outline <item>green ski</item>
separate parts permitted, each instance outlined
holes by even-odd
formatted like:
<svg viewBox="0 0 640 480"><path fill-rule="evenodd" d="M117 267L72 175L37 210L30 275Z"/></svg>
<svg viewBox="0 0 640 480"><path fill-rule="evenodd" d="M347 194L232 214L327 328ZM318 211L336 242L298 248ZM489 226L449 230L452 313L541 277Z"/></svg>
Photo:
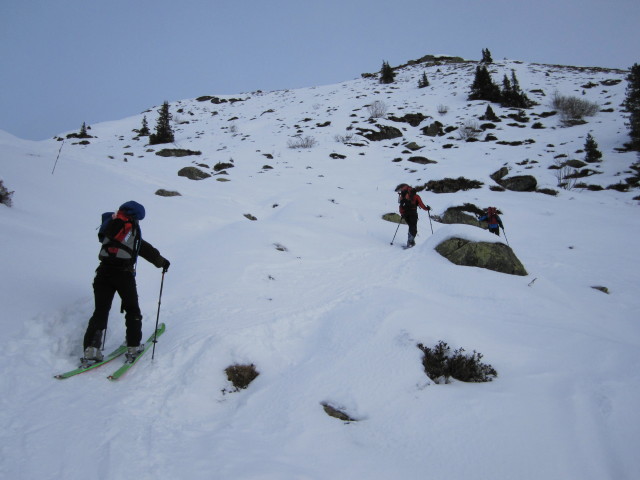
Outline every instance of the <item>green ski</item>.
<svg viewBox="0 0 640 480"><path fill-rule="evenodd" d="M107 378L113 381L117 380L123 376L132 366L136 364L146 351L147 352L154 344L154 340L162 334L165 330L165 324L161 323L155 333L151 335L145 343L144 350L140 352L136 358L131 362L127 362Z"/></svg>
<svg viewBox="0 0 640 480"><path fill-rule="evenodd" d="M101 366L105 364L126 353L127 349L126 345L121 345L116 349L112 352L107 355L102 361L85 366L81 366L76 369L70 371L65 373L59 374L54 376L54 378L59 379L65 379L85 372Z"/></svg>

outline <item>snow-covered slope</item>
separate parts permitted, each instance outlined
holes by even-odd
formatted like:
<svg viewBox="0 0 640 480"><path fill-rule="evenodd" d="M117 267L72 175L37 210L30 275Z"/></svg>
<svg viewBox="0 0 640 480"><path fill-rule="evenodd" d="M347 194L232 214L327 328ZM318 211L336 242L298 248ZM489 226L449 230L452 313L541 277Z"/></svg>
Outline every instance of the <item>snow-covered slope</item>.
<svg viewBox="0 0 640 480"><path fill-rule="evenodd" d="M0 478L23 479L350 479L543 479L632 479L640 468L637 453L640 342L637 241L640 231L636 191L560 189L552 166L561 158L581 159L586 135L592 133L605 157L585 183L607 187L624 181L637 157L616 151L628 140L621 108L626 82L603 86L603 80L624 80L625 72L588 70L505 61L490 68L497 83L514 68L524 92L540 104L526 112L532 120L519 127L506 118L491 132L504 142L534 140L518 146L461 141L455 131L441 137L427 137L419 130L435 120L457 127L484 114L487 103L466 100L476 64L411 65L398 72L397 83L382 86L372 77L302 90L242 93L222 104L196 98L172 104L177 144L150 147L134 137L144 115L153 126L158 106L128 119L91 126L89 145L72 139L61 141L28 142L0 134L0 177L13 193L13 208L0 205L1 313L0 366ZM52 375L73 368L81 354L82 335L93 308L91 283L97 262L96 230L100 214L132 199L146 206L143 236L173 262L165 278L160 319L168 324L153 361L146 357L119 383L107 382L108 366L62 382ZM482 181L483 188L448 194L420 193L436 214L462 203L500 207L509 243L530 273L522 278L449 263L433 249L442 238L456 234L493 241L496 237L472 227L445 225L420 217L418 246L405 252L406 226L390 246L397 225L381 220L382 214L396 210L395 185L461 177ZM436 385L424 373L417 344L434 345L440 340L481 354L499 373L493 383ZM381 118L376 123L402 129L403 138L373 142L356 135L352 146L334 138L377 127L368 122L367 104L384 101L393 117L415 112L430 116L418 127ZM554 91L599 103L604 110L583 125L563 129L557 116L543 117ZM161 272L142 260L137 275L146 338L156 322ZM493 191L490 175L505 165L512 175L532 174L542 188L557 189L558 195ZM232 364L254 364L261 375L246 389L232 394L223 369ZM123 341L124 327L117 298L110 316L107 350ZM214 176L196 182L176 174L182 167L195 165ZM347 424L324 414L323 401L360 420ZM200 156L162 157L154 154L163 147L201 151ZM316 147L297 150L286 146L296 136L314 138ZM423 166L407 161L412 154L438 162ZM158 197L157 189L179 191L180 197ZM212 167L221 162L234 164L222 175ZM423 71L432 86L416 88ZM413 154L406 149L409 141L423 147ZM514 112L492 105L498 116ZM607 286L608 295L590 287Z"/></svg>

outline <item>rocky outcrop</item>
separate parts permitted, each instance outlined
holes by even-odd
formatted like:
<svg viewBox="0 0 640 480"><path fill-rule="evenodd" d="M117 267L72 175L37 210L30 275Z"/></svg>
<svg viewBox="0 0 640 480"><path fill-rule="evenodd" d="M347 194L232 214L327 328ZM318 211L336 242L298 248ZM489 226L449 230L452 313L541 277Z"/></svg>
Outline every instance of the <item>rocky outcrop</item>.
<svg viewBox="0 0 640 480"><path fill-rule="evenodd" d="M537 182L536 178L530 175L522 175L510 177L506 177L510 170L506 167L502 167L501 169L493 173L490 177L491 178L502 187L508 190L522 192L532 192L537 190Z"/></svg>
<svg viewBox="0 0 640 480"><path fill-rule="evenodd" d="M427 118L429 118L421 113L417 113L413 114L407 114L402 117L389 116L388 119L392 121L398 122L402 122L407 123L412 126L415 127L419 126L421 122Z"/></svg>
<svg viewBox="0 0 640 480"><path fill-rule="evenodd" d="M435 249L440 254L456 265L471 266L483 268L502 273L524 276L528 274L520 261L513 252L510 247L502 243L482 242L477 242L462 238L454 237L441 242Z"/></svg>
<svg viewBox="0 0 640 480"><path fill-rule="evenodd" d="M379 125L377 123L376 127L380 130L376 131L368 129L363 129L359 128L359 134L371 141L378 141L385 140L402 137L403 135L401 131L395 127Z"/></svg>

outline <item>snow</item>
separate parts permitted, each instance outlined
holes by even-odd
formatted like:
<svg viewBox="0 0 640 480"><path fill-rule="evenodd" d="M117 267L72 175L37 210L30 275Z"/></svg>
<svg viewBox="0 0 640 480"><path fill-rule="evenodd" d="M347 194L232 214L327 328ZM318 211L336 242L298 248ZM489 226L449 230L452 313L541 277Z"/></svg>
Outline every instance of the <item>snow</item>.
<svg viewBox="0 0 640 480"><path fill-rule="evenodd" d="M516 148L489 142L464 143L455 134L431 138L410 125L379 119L402 130L405 138L350 147L333 140L351 125L368 129L366 105L380 99L397 116L421 111L446 125L460 125L483 114L487 103L466 101L475 64L407 67L389 87L368 78L308 89L220 96L245 100L218 104L187 99L170 105L181 124L176 125L176 145L149 146L133 137L145 114L153 129L157 107L123 120L91 126L89 146L66 139L54 172L60 141L28 142L0 132L0 176L13 195L13 207L0 206L1 315L0 360L0 478L23 479L355 479L489 478L494 479L632 479L640 468L637 452L640 345L637 238L640 233L637 192L561 190L550 167L562 153L579 160L587 133L592 133L605 157L587 183L607 186L624 180L637 156L616 151L628 138L621 108L626 82L604 87L600 80L625 78L624 72L566 68L505 61L491 66L494 82L515 68L521 87L540 104L526 113L548 111L552 92L583 96L615 110L588 119L588 124L562 129L556 116L538 119L546 129L508 127L506 119L493 131L500 140L536 140ZM52 376L77 366L84 329L93 309L92 282L98 251L96 232L101 214L129 200L136 200L147 208L142 235L169 259L159 318L168 325L155 350L117 383L105 380L118 362L61 382ZM445 239L456 235L476 241L504 241L475 227L432 223L422 211L416 248L405 251L406 227L401 226L393 246L389 244L398 225L382 221L381 215L397 210L395 185L459 176L484 182L483 188L449 194L420 193L435 215L454 205L498 206L510 244L530 275L521 277L451 264L433 249ZM480 351L499 374L492 383L435 385L424 373L417 344L434 345L442 339L454 348ZM145 339L156 324L161 273L141 259L137 276ZM541 188L558 189L558 195L492 191L489 175L505 165L515 174L534 174ZM248 389L233 393L223 370L232 364L254 364L260 374ZM234 167L199 182L176 176L181 167L197 164L213 165L233 159ZM111 311L106 351L124 339L124 325L117 298ZM439 162L424 166L407 162L403 144L412 140L425 147L417 153ZM201 151L201 157L163 158L147 150L178 147ZM295 134L314 136L318 145L305 151L286 148ZM348 424L324 414L323 401L358 420ZM159 188L181 192L170 199L153 194ZM424 70L432 86L416 88ZM447 105L448 114L438 115L437 105ZM510 113L494 104L497 115ZM607 286L609 295L591 287ZM582 89L590 80L599 86Z"/></svg>

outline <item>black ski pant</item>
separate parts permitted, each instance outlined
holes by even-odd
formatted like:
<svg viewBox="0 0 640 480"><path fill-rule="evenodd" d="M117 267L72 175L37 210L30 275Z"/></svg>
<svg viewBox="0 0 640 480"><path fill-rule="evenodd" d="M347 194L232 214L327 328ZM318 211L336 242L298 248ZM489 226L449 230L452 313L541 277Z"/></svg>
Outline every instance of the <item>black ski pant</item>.
<svg viewBox="0 0 640 480"><path fill-rule="evenodd" d="M131 271L111 268L101 265L96 271L96 275L93 283L95 307L94 312L89 321L84 338L84 350L89 346L101 348L102 334L107 327L109 313L115 293L118 293L122 301L122 307L125 312L126 340L128 346L139 346L142 336L142 316L139 307L137 289L134 275Z"/></svg>
<svg viewBox="0 0 640 480"><path fill-rule="evenodd" d="M411 237L415 237L417 234L417 230L418 216L417 212L415 213L404 213L403 218L407 224L409 228L409 235L411 235Z"/></svg>

